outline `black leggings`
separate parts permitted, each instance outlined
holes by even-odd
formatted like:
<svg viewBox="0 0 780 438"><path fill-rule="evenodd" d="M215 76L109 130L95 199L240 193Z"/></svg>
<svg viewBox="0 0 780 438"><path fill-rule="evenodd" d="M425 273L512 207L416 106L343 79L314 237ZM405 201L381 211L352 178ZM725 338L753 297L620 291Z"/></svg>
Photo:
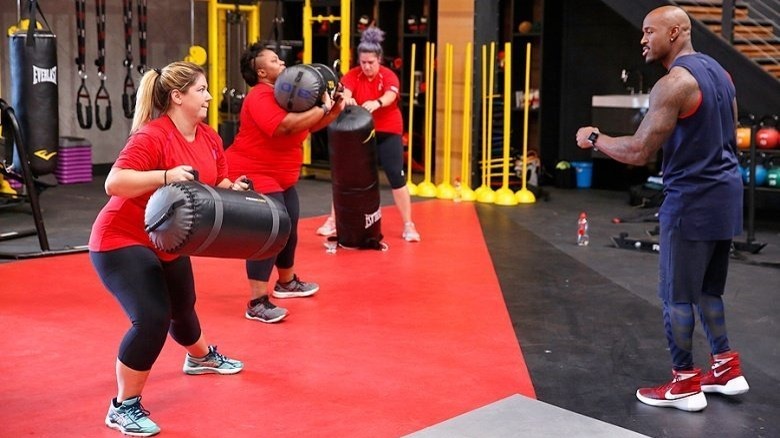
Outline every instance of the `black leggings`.
<svg viewBox="0 0 780 438"><path fill-rule="evenodd" d="M132 323L120 344L118 359L126 366L137 371L149 371L159 355L169 333L176 342L183 346L188 346L197 342L201 335L201 328L194 306L196 301L192 268L189 257L180 257L170 262L162 262L151 249L143 246L133 246L105 252L90 252L90 259L104 285L117 299Z"/></svg>
<svg viewBox="0 0 780 438"><path fill-rule="evenodd" d="M398 189L404 187L406 184L403 167L403 144L401 135L382 132L377 132L377 152L379 164L383 169L390 184L392 189Z"/></svg>
<svg viewBox="0 0 780 438"><path fill-rule="evenodd" d="M289 237L285 246L279 254L273 257L261 260L246 260L246 270L248 279L253 280L267 282L271 275L274 266L283 269L287 269L294 266L296 248L298 238L297 227L300 214L299 199L295 185L281 192L267 193L265 195L274 199L283 204L286 208L291 221L291 228Z"/></svg>

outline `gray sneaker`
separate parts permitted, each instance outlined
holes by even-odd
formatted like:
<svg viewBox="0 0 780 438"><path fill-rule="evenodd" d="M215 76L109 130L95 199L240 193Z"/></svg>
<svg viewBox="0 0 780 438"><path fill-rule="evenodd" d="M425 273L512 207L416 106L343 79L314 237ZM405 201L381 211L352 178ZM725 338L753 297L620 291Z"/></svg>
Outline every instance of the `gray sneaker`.
<svg viewBox="0 0 780 438"><path fill-rule="evenodd" d="M149 418L149 412L142 407L141 402L141 395L133 398L125 400L116 407L116 399L112 399L105 421L106 426L119 431L126 435L143 437L155 435L160 432L160 428Z"/></svg>
<svg viewBox="0 0 780 438"><path fill-rule="evenodd" d="M219 374L235 374L239 372L243 369L243 363L237 360L231 359L217 352L217 346L209 346L207 355L201 358L193 357L187 353L183 368L184 373L194 375L214 373Z"/></svg>
<svg viewBox="0 0 780 438"><path fill-rule="evenodd" d="M289 283L281 283L277 281L272 294L276 298L284 298L307 297L316 293L319 289L319 285L316 283L302 281L296 274Z"/></svg>
<svg viewBox="0 0 780 438"><path fill-rule="evenodd" d="M260 321L266 323L275 323L280 321L288 315L287 309L277 306L270 302L268 295L263 295L255 305L252 305L251 300L245 314L245 318Z"/></svg>

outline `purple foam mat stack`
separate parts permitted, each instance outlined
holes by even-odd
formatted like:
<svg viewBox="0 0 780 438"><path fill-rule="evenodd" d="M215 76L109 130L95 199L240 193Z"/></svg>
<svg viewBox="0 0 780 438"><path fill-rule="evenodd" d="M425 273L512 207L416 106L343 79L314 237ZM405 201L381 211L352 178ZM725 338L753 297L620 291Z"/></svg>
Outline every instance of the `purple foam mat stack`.
<svg viewBox="0 0 780 438"><path fill-rule="evenodd" d="M92 181L92 164L91 145L87 139L75 137L60 137L59 141L58 160L55 173L58 183L65 184L83 183Z"/></svg>
<svg viewBox="0 0 780 438"><path fill-rule="evenodd" d="M9 178L5 180L11 188L18 192L22 189L23 184L14 179Z"/></svg>

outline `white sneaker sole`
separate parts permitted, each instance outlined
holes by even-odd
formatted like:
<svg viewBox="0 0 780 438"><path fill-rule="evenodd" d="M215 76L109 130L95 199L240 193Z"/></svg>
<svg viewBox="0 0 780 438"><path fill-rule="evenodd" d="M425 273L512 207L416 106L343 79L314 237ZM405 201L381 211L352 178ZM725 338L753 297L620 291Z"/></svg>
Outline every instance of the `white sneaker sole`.
<svg viewBox="0 0 780 438"><path fill-rule="evenodd" d="M293 292L273 291L272 296L279 299L294 298L308 297L314 295L319 289L319 287L310 291L300 292Z"/></svg>
<svg viewBox="0 0 780 438"><path fill-rule="evenodd" d="M258 321L269 324L278 322L284 319L288 314L286 313L276 318L272 319L264 319L257 317L252 316L246 313L245 312L245 317L246 319Z"/></svg>
<svg viewBox="0 0 780 438"><path fill-rule="evenodd" d="M682 410L692 412L701 411L707 407L707 403L706 398L703 392L683 398L671 400L662 400L645 397L637 389L636 396L639 401L648 405L658 407L671 407Z"/></svg>
<svg viewBox="0 0 780 438"><path fill-rule="evenodd" d="M144 437L153 436L159 433L161 431L159 430L151 432L135 432L123 430L121 426L117 424L112 422L108 418L105 421L106 426L110 428L118 431L125 435L132 436Z"/></svg>
<svg viewBox="0 0 780 438"><path fill-rule="evenodd" d="M403 239L408 242L420 242L420 238L419 234L408 234L404 233L402 236Z"/></svg>
<svg viewBox="0 0 780 438"><path fill-rule="evenodd" d="M336 235L337 231L337 230L334 223L334 227L330 227L322 226L316 230L316 234L318 235L327 237Z"/></svg>
<svg viewBox="0 0 780 438"><path fill-rule="evenodd" d="M213 368L189 368L185 367L183 370L184 373L188 375L216 374L225 375L230 375L239 373L243 368L233 368L229 369Z"/></svg>
<svg viewBox="0 0 780 438"><path fill-rule="evenodd" d="M725 395L739 395L748 392L749 386L743 375L730 380L724 385L702 385L702 391L706 393L719 393Z"/></svg>

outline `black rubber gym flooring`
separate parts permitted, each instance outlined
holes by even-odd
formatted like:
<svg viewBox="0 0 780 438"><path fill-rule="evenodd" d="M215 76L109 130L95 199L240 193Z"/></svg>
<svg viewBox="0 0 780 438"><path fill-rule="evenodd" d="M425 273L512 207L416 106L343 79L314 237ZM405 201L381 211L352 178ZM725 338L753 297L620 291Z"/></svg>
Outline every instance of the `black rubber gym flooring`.
<svg viewBox="0 0 780 438"><path fill-rule="evenodd" d="M780 437L780 353L778 313L780 309L780 223L776 212L759 212L754 240L768 244L760 253L732 260L725 304L732 348L741 353L744 373L752 388L748 394L731 398L708 395L708 407L701 413L691 413L642 405L633 397L637 387L663 383L670 377L670 362L663 333L660 305L656 297L656 254L615 248L609 238L623 232L644 239L655 224L648 222L613 224L613 217L634 217L646 212L629 207L627 193L601 190L563 190L545 188L550 200L512 207L478 204L477 210L512 321L534 384L538 400L653 437ZM51 249L86 244L91 223L106 199L100 177L90 184L63 185L46 190L40 197ZM326 215L329 209L330 183L322 179L303 179L299 185L302 215L306 217ZM34 224L27 205L0 200L0 233L31 228ZM576 220L580 210L589 213L591 244L586 247L575 246ZM0 252L24 252L38 250L36 237L0 242ZM701 328L697 326L694 355L698 365L706 366L708 350ZM479 295L464 304L464 316L489 319L479 312ZM382 192L383 205L392 203L388 190ZM2 288L24 286L2 284Z"/></svg>

